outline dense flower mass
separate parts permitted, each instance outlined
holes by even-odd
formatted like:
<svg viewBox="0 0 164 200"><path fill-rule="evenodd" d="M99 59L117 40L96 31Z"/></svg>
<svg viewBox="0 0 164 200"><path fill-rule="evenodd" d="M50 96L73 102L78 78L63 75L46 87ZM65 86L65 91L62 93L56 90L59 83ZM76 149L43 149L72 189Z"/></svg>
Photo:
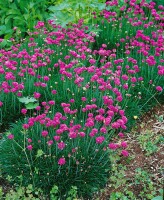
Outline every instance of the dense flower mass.
<svg viewBox="0 0 164 200"><path fill-rule="evenodd" d="M125 6L120 7L118 14L116 11L120 1L114 0L106 2L106 9L101 12L99 21L102 32L96 38L94 32L88 33L88 27L83 25L83 19L79 20L78 24L73 24L65 29L49 20L47 27L44 22L38 22L33 33L29 33L31 38L21 44L13 45L10 50L0 49L0 123L4 123L6 119L19 114L20 118L8 135L8 140L5 140L4 145L15 148L17 164L11 159L6 161L3 171L12 175L21 171L25 178L28 177L28 181L24 180L24 184L32 182L38 185L45 182L44 189L52 187L56 182L65 190L68 181L63 181L67 178L74 185L81 183L82 192L87 193L85 189L93 182L96 173L99 179L95 184L99 187L103 186L110 167L109 155L113 150L127 158L128 154L128 141L123 140L132 118L138 114L142 107L150 100L163 93L164 78L163 53L164 49L163 26L163 13L164 7L160 6L157 13L154 3L147 4L144 0L138 5L136 0L124 2ZM118 135L116 142L111 141L112 135ZM148 10L152 17L145 17Z"/></svg>

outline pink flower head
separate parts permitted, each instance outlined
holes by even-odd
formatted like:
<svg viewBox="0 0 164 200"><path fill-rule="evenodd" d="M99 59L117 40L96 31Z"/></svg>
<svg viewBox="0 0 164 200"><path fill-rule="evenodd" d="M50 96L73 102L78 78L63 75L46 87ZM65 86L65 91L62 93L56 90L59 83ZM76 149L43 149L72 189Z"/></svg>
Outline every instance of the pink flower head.
<svg viewBox="0 0 164 200"><path fill-rule="evenodd" d="M48 104L45 102L40 103L43 105L41 106L46 106Z"/></svg>
<svg viewBox="0 0 164 200"><path fill-rule="evenodd" d="M104 127L103 126L100 130L100 132L105 133L107 133L107 129Z"/></svg>
<svg viewBox="0 0 164 200"><path fill-rule="evenodd" d="M46 137L48 135L48 131L44 130L45 131L41 131L43 132L41 133L43 137Z"/></svg>
<svg viewBox="0 0 164 200"><path fill-rule="evenodd" d="M82 97L81 99L82 101L86 101L87 100L86 97Z"/></svg>
<svg viewBox="0 0 164 200"><path fill-rule="evenodd" d="M77 133L76 132L72 132L72 130L69 134L69 138L73 139L77 137Z"/></svg>
<svg viewBox="0 0 164 200"><path fill-rule="evenodd" d="M35 109L38 111L41 110L41 106L37 106Z"/></svg>
<svg viewBox="0 0 164 200"><path fill-rule="evenodd" d="M37 92L34 92L34 98L38 99L39 97L40 99L41 94Z"/></svg>
<svg viewBox="0 0 164 200"><path fill-rule="evenodd" d="M48 146L51 146L53 144L53 140L48 140L50 141L47 141Z"/></svg>
<svg viewBox="0 0 164 200"><path fill-rule="evenodd" d="M80 137L85 137L85 133L83 132L79 132Z"/></svg>
<svg viewBox="0 0 164 200"><path fill-rule="evenodd" d="M124 150L123 149L121 153L124 157L128 157L129 154L128 151Z"/></svg>
<svg viewBox="0 0 164 200"><path fill-rule="evenodd" d="M0 101L0 107L4 106L3 105L3 102Z"/></svg>
<svg viewBox="0 0 164 200"><path fill-rule="evenodd" d="M52 94L56 94L58 92L56 90L52 90Z"/></svg>
<svg viewBox="0 0 164 200"><path fill-rule="evenodd" d="M163 89L161 88L163 87L157 86L156 89L157 91L162 92Z"/></svg>
<svg viewBox="0 0 164 200"><path fill-rule="evenodd" d="M21 108L21 113L25 115L27 113L27 109L23 108L22 110Z"/></svg>
<svg viewBox="0 0 164 200"><path fill-rule="evenodd" d="M64 142L60 142L59 144L58 142L58 147L61 151L62 150L65 148L65 143Z"/></svg>
<svg viewBox="0 0 164 200"><path fill-rule="evenodd" d="M124 142L121 142L121 147L126 148L128 147L126 146L128 146L126 141L122 141Z"/></svg>
<svg viewBox="0 0 164 200"><path fill-rule="evenodd" d="M116 99L118 102L122 102L123 99L121 95L116 98Z"/></svg>
<svg viewBox="0 0 164 200"><path fill-rule="evenodd" d="M60 136L55 136L53 137L55 141L59 141L60 140Z"/></svg>
<svg viewBox="0 0 164 200"><path fill-rule="evenodd" d="M70 99L70 103L74 103L76 101L74 99Z"/></svg>
<svg viewBox="0 0 164 200"><path fill-rule="evenodd" d="M23 128L26 129L30 128L29 127L29 124L23 124Z"/></svg>
<svg viewBox="0 0 164 200"><path fill-rule="evenodd" d="M49 77L47 76L45 76L43 77L44 81L49 81Z"/></svg>
<svg viewBox="0 0 164 200"><path fill-rule="evenodd" d="M28 140L28 143L30 143L32 142L32 139L28 138L27 142Z"/></svg>
<svg viewBox="0 0 164 200"><path fill-rule="evenodd" d="M9 134L8 137L8 139L12 140L13 138L14 140L14 135L13 134Z"/></svg>
<svg viewBox="0 0 164 200"><path fill-rule="evenodd" d="M110 143L108 146L109 148L114 150L118 148L120 146L118 144L114 143Z"/></svg>
<svg viewBox="0 0 164 200"><path fill-rule="evenodd" d="M27 149L31 151L33 148L33 146L32 145L28 145L27 148Z"/></svg>
<svg viewBox="0 0 164 200"><path fill-rule="evenodd" d="M96 60L94 59L90 59L89 62L91 64L95 64L96 62Z"/></svg>
<svg viewBox="0 0 164 200"><path fill-rule="evenodd" d="M96 98L94 98L93 97L92 102L96 102Z"/></svg>
<svg viewBox="0 0 164 200"><path fill-rule="evenodd" d="M125 137L123 136L125 135L121 132L117 135L121 138Z"/></svg>
<svg viewBox="0 0 164 200"><path fill-rule="evenodd" d="M65 158L61 158L58 160L58 164L61 166L65 164L66 162Z"/></svg>
<svg viewBox="0 0 164 200"><path fill-rule="evenodd" d="M105 139L104 136L100 136L96 138L96 142L97 144L101 144Z"/></svg>
<svg viewBox="0 0 164 200"><path fill-rule="evenodd" d="M50 106L51 105L55 105L55 101L52 100L48 102Z"/></svg>

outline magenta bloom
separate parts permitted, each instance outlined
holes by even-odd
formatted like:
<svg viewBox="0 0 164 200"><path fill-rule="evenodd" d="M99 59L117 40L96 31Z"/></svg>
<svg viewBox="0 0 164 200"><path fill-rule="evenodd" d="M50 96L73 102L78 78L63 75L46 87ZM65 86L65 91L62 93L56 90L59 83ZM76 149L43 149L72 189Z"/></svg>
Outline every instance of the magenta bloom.
<svg viewBox="0 0 164 200"><path fill-rule="evenodd" d="M3 102L0 101L0 107L4 106L3 105Z"/></svg>
<svg viewBox="0 0 164 200"><path fill-rule="evenodd" d="M104 136L100 136L96 138L96 142L97 144L101 144L105 139Z"/></svg>
<svg viewBox="0 0 164 200"><path fill-rule="evenodd" d="M51 146L53 144L53 140L48 140L50 141L47 141L48 146Z"/></svg>
<svg viewBox="0 0 164 200"><path fill-rule="evenodd" d="M122 141L124 142L121 142L121 147L126 148L128 147L126 146L128 146L126 141Z"/></svg>
<svg viewBox="0 0 164 200"><path fill-rule="evenodd" d="M65 158L61 158L58 160L58 164L62 166L62 164L63 166L66 162Z"/></svg>
<svg viewBox="0 0 164 200"><path fill-rule="evenodd" d="M46 137L48 135L48 131L42 131L42 133L41 133L43 137Z"/></svg>
<svg viewBox="0 0 164 200"><path fill-rule="evenodd" d="M162 92L163 89L161 88L163 87L157 86L156 89L157 91Z"/></svg>
<svg viewBox="0 0 164 200"><path fill-rule="evenodd" d="M40 103L43 105L41 106L46 106L48 104L45 102Z"/></svg>
<svg viewBox="0 0 164 200"><path fill-rule="evenodd" d="M70 99L70 103L74 103L76 101L74 99Z"/></svg>
<svg viewBox="0 0 164 200"><path fill-rule="evenodd" d="M65 143L64 142L60 142L59 144L58 142L58 147L61 151L62 150L65 148Z"/></svg>
<svg viewBox="0 0 164 200"><path fill-rule="evenodd" d="M52 90L52 94L56 94L58 92L56 90Z"/></svg>
<svg viewBox="0 0 164 200"><path fill-rule="evenodd" d="M28 143L30 143L32 142L32 139L28 138L27 142L28 140Z"/></svg>
<svg viewBox="0 0 164 200"><path fill-rule="evenodd" d="M121 138L125 137L123 136L125 135L121 132L117 135Z"/></svg>
<svg viewBox="0 0 164 200"><path fill-rule="evenodd" d="M9 134L8 137L8 139L12 140L13 138L14 140L14 135L13 134Z"/></svg>
<svg viewBox="0 0 164 200"><path fill-rule="evenodd" d="M22 110L21 108L21 113L25 115L27 113L27 109L23 108Z"/></svg>
<svg viewBox="0 0 164 200"><path fill-rule="evenodd" d="M54 140L57 141L61 140L60 139L60 136L54 136Z"/></svg>
<svg viewBox="0 0 164 200"><path fill-rule="evenodd" d="M124 150L123 149L121 153L124 157L128 157L129 154L128 151Z"/></svg>
<svg viewBox="0 0 164 200"><path fill-rule="evenodd" d="M42 107L38 106L35 108L37 111L41 110L41 108Z"/></svg>
<svg viewBox="0 0 164 200"><path fill-rule="evenodd" d="M108 146L109 148L114 150L118 148L119 145L115 143L110 143Z"/></svg>
<svg viewBox="0 0 164 200"><path fill-rule="evenodd" d="M39 99L41 95L40 93L36 92L34 92L34 98Z"/></svg>
<svg viewBox="0 0 164 200"><path fill-rule="evenodd" d="M51 105L55 105L55 101L52 100L48 102L50 106Z"/></svg>
<svg viewBox="0 0 164 200"><path fill-rule="evenodd" d="M26 129L30 128L29 127L29 125L27 124L23 124L23 128Z"/></svg>
<svg viewBox="0 0 164 200"><path fill-rule="evenodd" d="M82 97L81 99L82 101L86 101L87 100L86 97Z"/></svg>
<svg viewBox="0 0 164 200"><path fill-rule="evenodd" d="M76 132L72 132L72 130L69 134L69 138L73 139L77 137L77 136Z"/></svg>
<svg viewBox="0 0 164 200"><path fill-rule="evenodd" d="M85 133L83 132L79 132L80 137L85 137Z"/></svg>
<svg viewBox="0 0 164 200"><path fill-rule="evenodd" d="M33 146L32 145L28 145L27 148L27 149L31 151L33 148Z"/></svg>

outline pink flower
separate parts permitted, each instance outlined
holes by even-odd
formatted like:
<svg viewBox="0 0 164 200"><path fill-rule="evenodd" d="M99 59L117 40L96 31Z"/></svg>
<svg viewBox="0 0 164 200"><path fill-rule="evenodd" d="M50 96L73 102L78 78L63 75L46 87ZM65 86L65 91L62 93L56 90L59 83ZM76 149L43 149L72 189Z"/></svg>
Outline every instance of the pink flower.
<svg viewBox="0 0 164 200"><path fill-rule="evenodd" d="M28 138L27 142L28 140L28 143L30 143L32 142L32 139Z"/></svg>
<svg viewBox="0 0 164 200"><path fill-rule="evenodd" d="M163 89L161 88L163 87L157 86L156 89L157 91L162 92Z"/></svg>
<svg viewBox="0 0 164 200"><path fill-rule="evenodd" d="M85 137L85 133L83 132L79 132L80 137Z"/></svg>
<svg viewBox="0 0 164 200"><path fill-rule="evenodd" d="M22 110L21 108L21 113L25 115L27 113L27 109L23 108Z"/></svg>
<svg viewBox="0 0 164 200"><path fill-rule="evenodd" d="M32 145L28 145L27 148L27 149L31 151L33 148L33 146Z"/></svg>
<svg viewBox="0 0 164 200"><path fill-rule="evenodd" d="M73 139L77 137L77 134L76 133L71 131L69 134L69 138Z"/></svg>
<svg viewBox="0 0 164 200"><path fill-rule="evenodd" d="M96 60L92 59L90 59L89 62L91 64L95 64L96 62Z"/></svg>
<svg viewBox="0 0 164 200"><path fill-rule="evenodd" d="M45 76L43 77L44 81L49 81L49 77L47 76Z"/></svg>
<svg viewBox="0 0 164 200"><path fill-rule="evenodd" d="M126 148L128 147L126 146L128 146L126 141L122 141L124 142L121 142L121 147Z"/></svg>
<svg viewBox="0 0 164 200"><path fill-rule="evenodd" d="M52 90L52 94L56 94L58 92L56 90Z"/></svg>
<svg viewBox="0 0 164 200"><path fill-rule="evenodd" d="M0 101L0 107L4 106L3 105L3 102Z"/></svg>
<svg viewBox="0 0 164 200"><path fill-rule="evenodd" d="M124 150L123 149L121 153L124 157L128 157L129 154L128 151Z"/></svg>
<svg viewBox="0 0 164 200"><path fill-rule="evenodd" d="M104 136L100 136L96 138L96 142L97 144L101 144L105 139Z"/></svg>
<svg viewBox="0 0 164 200"><path fill-rule="evenodd" d="M9 134L8 137L8 139L12 140L13 138L14 140L14 135L13 134Z"/></svg>
<svg viewBox="0 0 164 200"><path fill-rule="evenodd" d="M111 123L113 124L111 125L113 129L118 129L120 126L121 125L117 122L113 122L115 123Z"/></svg>
<svg viewBox="0 0 164 200"><path fill-rule="evenodd" d="M37 111L41 110L41 108L42 107L38 106L35 108Z"/></svg>
<svg viewBox="0 0 164 200"><path fill-rule="evenodd" d="M74 103L76 101L74 99L70 99L70 103Z"/></svg>
<svg viewBox="0 0 164 200"><path fill-rule="evenodd" d="M55 136L53 137L55 141L59 141L60 140L60 136Z"/></svg>
<svg viewBox="0 0 164 200"><path fill-rule="evenodd" d="M38 99L39 97L40 99L41 94L37 92L34 92L34 98Z"/></svg>
<svg viewBox="0 0 164 200"><path fill-rule="evenodd" d="M107 129L104 127L103 126L100 130L100 132L105 133L107 133Z"/></svg>
<svg viewBox="0 0 164 200"><path fill-rule="evenodd" d="M124 134L120 132L118 135L121 139L122 138L124 137Z"/></svg>
<svg viewBox="0 0 164 200"><path fill-rule="evenodd" d="M110 143L108 146L109 148L114 150L118 148L120 146L118 144L114 143Z"/></svg>
<svg viewBox="0 0 164 200"><path fill-rule="evenodd" d="M62 164L63 166L66 162L65 158L61 158L58 160L58 164L62 166Z"/></svg>
<svg viewBox="0 0 164 200"><path fill-rule="evenodd" d="M40 103L43 105L41 106L46 106L48 104L45 102Z"/></svg>
<svg viewBox="0 0 164 200"><path fill-rule="evenodd" d="M26 129L30 128L29 127L29 125L27 124L23 124L23 128Z"/></svg>
<svg viewBox="0 0 164 200"><path fill-rule="evenodd" d="M123 100L122 96L119 96L115 99L119 102L121 102Z"/></svg>
<svg viewBox="0 0 164 200"><path fill-rule="evenodd" d="M51 146L53 144L53 140L48 140L50 141L47 141L48 146Z"/></svg>
<svg viewBox="0 0 164 200"><path fill-rule="evenodd" d="M41 131L43 132L41 133L43 137L46 137L48 135L48 131L44 130L45 131Z"/></svg>
<svg viewBox="0 0 164 200"><path fill-rule="evenodd" d="M48 102L50 106L51 105L55 105L55 101L52 100Z"/></svg>
<svg viewBox="0 0 164 200"><path fill-rule="evenodd" d="M82 97L81 99L82 101L86 101L87 100L86 97Z"/></svg>
<svg viewBox="0 0 164 200"><path fill-rule="evenodd" d="M58 147L61 151L62 150L65 148L65 143L64 142L60 142L59 144L58 142Z"/></svg>
<svg viewBox="0 0 164 200"><path fill-rule="evenodd" d="M90 137L94 137L95 135L95 133L94 132L90 132L89 135Z"/></svg>

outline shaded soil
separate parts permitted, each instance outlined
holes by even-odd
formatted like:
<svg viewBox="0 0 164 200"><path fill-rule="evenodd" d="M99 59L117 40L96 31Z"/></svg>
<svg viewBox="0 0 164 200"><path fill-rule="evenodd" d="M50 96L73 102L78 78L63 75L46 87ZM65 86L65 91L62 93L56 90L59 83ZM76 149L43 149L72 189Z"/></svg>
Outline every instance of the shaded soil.
<svg viewBox="0 0 164 200"><path fill-rule="evenodd" d="M1 177L0 178L0 185L3 189L3 192L6 193L11 189L11 185L4 179Z"/></svg>

